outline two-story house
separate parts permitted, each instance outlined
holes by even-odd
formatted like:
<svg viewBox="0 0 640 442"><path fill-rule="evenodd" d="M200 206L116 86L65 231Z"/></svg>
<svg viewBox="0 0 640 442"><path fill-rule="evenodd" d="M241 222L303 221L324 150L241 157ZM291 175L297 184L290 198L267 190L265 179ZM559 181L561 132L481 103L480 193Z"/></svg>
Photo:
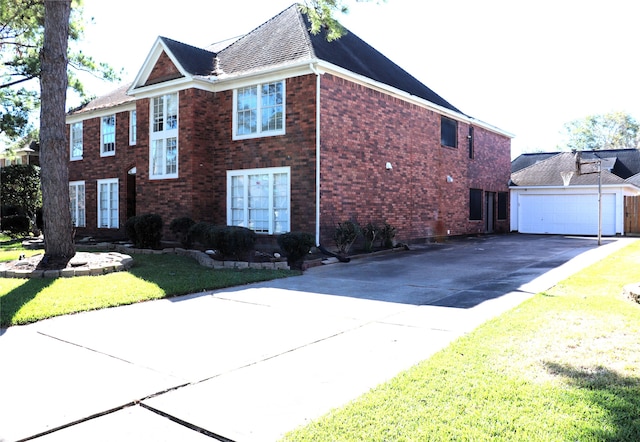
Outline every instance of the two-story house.
<svg viewBox="0 0 640 442"><path fill-rule="evenodd" d="M172 219L186 215L197 221L249 227L262 235L275 235L289 231L315 232L317 242L329 245L337 222L355 218L361 223L386 221L397 228L399 240L407 241L444 236L509 230L508 189L511 134L466 115L352 33L329 43L323 33L311 35L307 18L294 5L226 47L202 49L159 36L133 82L69 114L71 209L79 234L122 237L125 220L134 214L159 213L167 226Z"/></svg>

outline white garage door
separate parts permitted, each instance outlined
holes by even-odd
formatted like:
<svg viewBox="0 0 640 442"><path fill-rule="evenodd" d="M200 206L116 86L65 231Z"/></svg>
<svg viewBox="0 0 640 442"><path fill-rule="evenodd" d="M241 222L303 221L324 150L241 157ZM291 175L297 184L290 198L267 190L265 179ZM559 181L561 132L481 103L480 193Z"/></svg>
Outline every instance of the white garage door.
<svg viewBox="0 0 640 442"><path fill-rule="evenodd" d="M526 195L520 194L518 216L520 233L598 235L598 200L597 195ZM615 235L615 194L602 194L602 235Z"/></svg>

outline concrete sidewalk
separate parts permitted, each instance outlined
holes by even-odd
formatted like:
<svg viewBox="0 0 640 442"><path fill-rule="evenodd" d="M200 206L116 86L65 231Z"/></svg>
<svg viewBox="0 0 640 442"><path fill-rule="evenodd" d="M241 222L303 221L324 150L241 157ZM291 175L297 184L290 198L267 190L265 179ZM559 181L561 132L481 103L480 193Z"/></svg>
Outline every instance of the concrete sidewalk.
<svg viewBox="0 0 640 442"><path fill-rule="evenodd" d="M205 440L270 441L346 403L445 347L453 340L579 270L630 243L632 239L607 240L604 246L596 247L594 239L515 235L509 235L457 241L419 248L412 251L310 269L302 276L220 291L67 316L0 331L1 378L0 441L28 440L47 441L196 441Z"/></svg>

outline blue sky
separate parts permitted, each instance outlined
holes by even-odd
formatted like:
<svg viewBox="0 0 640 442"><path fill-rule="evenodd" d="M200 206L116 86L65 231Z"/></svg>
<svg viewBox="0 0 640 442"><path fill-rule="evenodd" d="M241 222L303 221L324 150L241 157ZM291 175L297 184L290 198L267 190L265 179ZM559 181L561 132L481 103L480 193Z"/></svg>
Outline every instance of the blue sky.
<svg viewBox="0 0 640 442"><path fill-rule="evenodd" d="M512 142L512 157L523 151L553 150L560 141L563 124L592 114L623 110L640 120L640 81L637 71L637 48L640 41L640 27L637 22L640 4L629 0L596 1L592 0L445 0L388 0L381 4L349 2L350 14L337 17L348 28L465 113L516 135ZM291 5L294 0L181 0L177 2L162 0L85 0L85 18L95 18L87 27L81 49L98 60L108 62L117 69L123 68L122 82L129 82L135 77L157 37L161 35L196 46L202 46L246 33ZM99 95L117 86L88 80L89 93Z"/></svg>

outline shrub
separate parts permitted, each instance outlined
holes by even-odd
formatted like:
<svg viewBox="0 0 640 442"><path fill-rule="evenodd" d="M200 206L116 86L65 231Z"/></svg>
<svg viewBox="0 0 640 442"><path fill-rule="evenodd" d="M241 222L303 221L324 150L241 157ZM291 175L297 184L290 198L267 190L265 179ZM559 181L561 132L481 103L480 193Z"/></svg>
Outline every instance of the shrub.
<svg viewBox="0 0 640 442"><path fill-rule="evenodd" d="M381 228L375 223L370 222L363 228L364 244L365 251L370 252L372 251L374 244L381 232Z"/></svg>
<svg viewBox="0 0 640 442"><path fill-rule="evenodd" d="M393 241L396 235L396 228L390 225L389 223L385 222L382 228L381 233L381 239L384 247L389 248L393 248Z"/></svg>
<svg viewBox="0 0 640 442"><path fill-rule="evenodd" d="M289 232L278 236L277 241L281 249L287 258L287 262L290 267L296 269L301 269L304 258L315 244L315 239L312 234L304 232Z"/></svg>
<svg viewBox="0 0 640 442"><path fill-rule="evenodd" d="M217 250L224 256L239 259L244 258L254 249L257 237L254 231L247 228L236 226L217 226L213 224L205 222L197 222L189 230L189 237L190 241L199 243L204 247Z"/></svg>
<svg viewBox="0 0 640 442"><path fill-rule="evenodd" d="M361 229L359 225L356 221L349 220L338 224L334 233L334 240L339 252L344 255L347 255L351 247L361 233Z"/></svg>
<svg viewBox="0 0 640 442"><path fill-rule="evenodd" d="M30 221L29 217L22 215L13 215L9 216L2 217L1 224L1 229L3 232L7 232L12 236L16 237L17 236L28 235L30 231Z"/></svg>
<svg viewBox="0 0 640 442"><path fill-rule="evenodd" d="M161 216L157 214L146 214L144 215L136 216L129 218L125 224L125 231L127 235L137 248L152 248L156 249L160 247L162 235L162 230L163 224Z"/></svg>
<svg viewBox="0 0 640 442"><path fill-rule="evenodd" d="M185 247L191 247L191 239L189 234L191 227L196 223L190 218L185 216L173 219L170 224L169 228L172 233L177 236L179 241Z"/></svg>
<svg viewBox="0 0 640 442"><path fill-rule="evenodd" d="M255 244L257 240L257 234L252 230L244 227L234 226L227 226L221 229L223 230L219 238L218 249L223 255L232 257L236 259L241 259L247 257L255 248Z"/></svg>

